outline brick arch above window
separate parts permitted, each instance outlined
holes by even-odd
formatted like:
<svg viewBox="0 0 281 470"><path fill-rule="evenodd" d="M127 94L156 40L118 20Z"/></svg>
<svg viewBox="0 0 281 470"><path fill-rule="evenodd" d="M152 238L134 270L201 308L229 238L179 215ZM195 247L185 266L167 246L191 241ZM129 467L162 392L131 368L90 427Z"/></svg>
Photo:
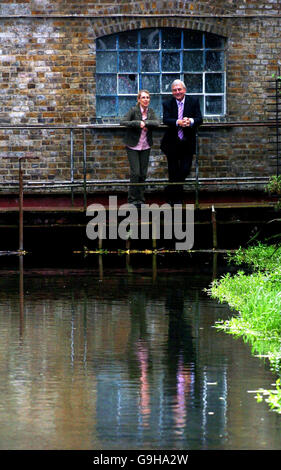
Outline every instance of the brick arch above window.
<svg viewBox="0 0 281 470"><path fill-rule="evenodd" d="M165 27L166 28L149 28L135 29L103 36L97 39L96 44L96 117L116 119L125 114L130 107L136 103L136 99L139 89L148 89L151 94L151 105L158 115L162 115L162 101L171 95L171 83L178 78L184 81L187 87L187 93L199 97L202 113L206 116L223 116L225 112L225 37L216 34L193 29Z"/></svg>
<svg viewBox="0 0 281 470"><path fill-rule="evenodd" d="M228 18L217 17L212 16L213 12L208 18L207 12L205 17L193 17L190 15L170 16L167 12L167 17L158 17L155 15L139 18L126 17L126 13L124 13L124 17L108 18L104 17L103 21L94 24L94 34L96 38L115 33L120 33L138 29L153 28L167 28L165 27L195 30L216 34L226 38L228 37L234 26L232 21ZM178 10L171 9L171 15L173 15Z"/></svg>

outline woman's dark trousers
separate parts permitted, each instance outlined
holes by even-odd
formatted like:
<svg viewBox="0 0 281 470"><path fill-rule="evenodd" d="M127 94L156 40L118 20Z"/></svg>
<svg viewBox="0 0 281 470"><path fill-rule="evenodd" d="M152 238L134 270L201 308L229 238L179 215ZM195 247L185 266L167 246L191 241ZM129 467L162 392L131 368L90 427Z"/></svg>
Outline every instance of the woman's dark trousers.
<svg viewBox="0 0 281 470"><path fill-rule="evenodd" d="M130 166L130 183L144 183L146 179L147 172L148 166L149 161L150 149L144 150L134 150L127 147L126 149ZM145 189L144 185L130 185L128 192L128 203L139 204L145 202L144 193Z"/></svg>

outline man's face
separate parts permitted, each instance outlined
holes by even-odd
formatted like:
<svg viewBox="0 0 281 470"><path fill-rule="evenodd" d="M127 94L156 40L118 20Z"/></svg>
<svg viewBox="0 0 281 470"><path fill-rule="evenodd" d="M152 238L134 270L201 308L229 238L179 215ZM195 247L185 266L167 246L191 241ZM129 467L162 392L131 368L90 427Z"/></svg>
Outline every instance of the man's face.
<svg viewBox="0 0 281 470"><path fill-rule="evenodd" d="M177 84L172 87L172 93L175 98L180 101L182 101L185 95L186 91L186 90L181 84Z"/></svg>

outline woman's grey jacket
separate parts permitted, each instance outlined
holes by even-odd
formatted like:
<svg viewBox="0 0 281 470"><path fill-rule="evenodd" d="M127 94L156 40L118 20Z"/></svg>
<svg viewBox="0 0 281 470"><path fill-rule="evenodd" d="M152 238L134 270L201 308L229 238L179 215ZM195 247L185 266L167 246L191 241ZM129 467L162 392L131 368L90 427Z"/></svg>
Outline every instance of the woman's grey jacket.
<svg viewBox="0 0 281 470"><path fill-rule="evenodd" d="M127 131L124 138L124 142L126 146L130 147L134 147L138 144L142 130L140 126L142 119L142 115L139 104L131 108L124 117L120 119L120 124L127 127ZM161 124L152 108L148 108L147 119L146 118L145 123L147 130L147 140L150 147L153 145L152 133L152 129L157 127Z"/></svg>

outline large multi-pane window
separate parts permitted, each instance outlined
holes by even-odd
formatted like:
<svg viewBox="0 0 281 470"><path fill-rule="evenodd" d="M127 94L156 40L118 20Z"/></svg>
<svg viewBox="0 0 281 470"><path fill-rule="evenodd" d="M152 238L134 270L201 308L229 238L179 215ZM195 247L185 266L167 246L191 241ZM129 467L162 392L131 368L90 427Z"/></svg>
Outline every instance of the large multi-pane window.
<svg viewBox="0 0 281 470"><path fill-rule="evenodd" d="M199 98L202 112L205 116L221 116L225 114L225 64L224 55L225 41L223 37L214 34L199 31L170 28L146 29L129 31L102 37L96 40L96 111L97 117L115 117L124 115L131 106L136 103L136 97L139 89L149 89L151 96L151 103L157 114L162 115L162 100L171 94L171 85L174 79L180 79L185 82L188 94L194 95Z"/></svg>

